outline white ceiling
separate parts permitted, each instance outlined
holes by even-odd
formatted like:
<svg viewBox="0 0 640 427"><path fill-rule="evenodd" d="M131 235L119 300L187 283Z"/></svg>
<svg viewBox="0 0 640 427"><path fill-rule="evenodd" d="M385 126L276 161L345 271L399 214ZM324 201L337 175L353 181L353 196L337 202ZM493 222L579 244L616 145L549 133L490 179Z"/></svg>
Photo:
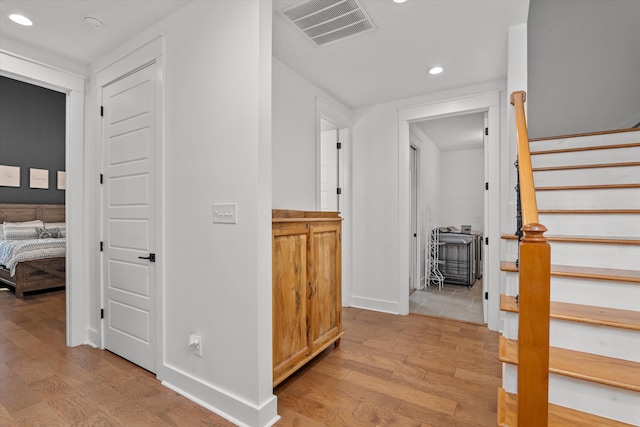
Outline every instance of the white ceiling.
<svg viewBox="0 0 640 427"><path fill-rule="evenodd" d="M277 11L290 4L293 0L274 0L273 51L275 56L350 108L357 107L479 83L506 77L508 26L526 22L529 0L409 0L402 5L388 0L360 0L376 25L376 30L320 47L313 45L292 23L285 21ZM22 46L55 54L58 58L77 63L85 67L183 5L190 0L0 0L0 46ZM34 21L34 27L21 27L9 21L7 15L16 12L24 13ZM91 30L82 21L83 16L94 16L105 23L100 30ZM424 69L435 64L444 65L445 73L429 78Z"/></svg>
<svg viewBox="0 0 640 427"><path fill-rule="evenodd" d="M507 71L507 35L509 27L527 21L529 0L411 0L399 5L389 0L360 0L376 25L376 30L316 48L293 24L284 19L278 11L291 4L292 0L274 0L273 55L351 108L359 107L504 78ZM427 68L436 64L445 66L445 73L430 77L424 73Z"/></svg>
<svg viewBox="0 0 640 427"><path fill-rule="evenodd" d="M475 149L483 149L484 117L485 112L479 112L427 120L415 123L415 124L438 148L441 152L466 150Z"/></svg>
<svg viewBox="0 0 640 427"><path fill-rule="evenodd" d="M114 49L187 3L190 0L0 0L0 38L4 45L6 41L14 42L58 55L68 60L87 66L109 53ZM31 18L34 25L30 27L19 26L8 19L8 14L19 13ZM82 21L87 15L103 20L103 26L98 30L91 29Z"/></svg>

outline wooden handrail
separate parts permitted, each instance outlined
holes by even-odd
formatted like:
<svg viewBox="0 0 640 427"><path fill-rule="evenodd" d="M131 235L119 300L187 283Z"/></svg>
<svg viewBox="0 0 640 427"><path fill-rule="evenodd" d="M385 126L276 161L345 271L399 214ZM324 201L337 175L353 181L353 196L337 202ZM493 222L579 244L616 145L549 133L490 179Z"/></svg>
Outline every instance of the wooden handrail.
<svg viewBox="0 0 640 427"><path fill-rule="evenodd" d="M528 135L524 106L526 95L524 91L518 91L511 94L510 102L514 106L515 112L515 120L517 136L519 177L523 224L527 224L538 223L538 217L537 204L535 194Z"/></svg>
<svg viewBox="0 0 640 427"><path fill-rule="evenodd" d="M543 234L547 229L538 223L538 215L524 105L526 94L521 91L511 93L511 104L514 105L518 148L519 188L522 216L522 229L523 235L519 249L519 315L518 348L519 359L518 368L518 427L547 427L548 423L549 336L550 308L550 274L551 268L550 247Z"/></svg>

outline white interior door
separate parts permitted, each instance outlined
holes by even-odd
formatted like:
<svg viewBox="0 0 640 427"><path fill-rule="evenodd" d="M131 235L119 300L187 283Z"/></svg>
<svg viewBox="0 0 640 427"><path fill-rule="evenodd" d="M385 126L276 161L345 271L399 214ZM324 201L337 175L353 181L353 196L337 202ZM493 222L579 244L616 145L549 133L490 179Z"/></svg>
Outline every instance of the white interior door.
<svg viewBox="0 0 640 427"><path fill-rule="evenodd" d="M417 276L418 278L418 245L417 230L418 226L417 215L417 196L418 192L417 187L417 151L415 147L411 146L410 149L410 180L411 184L410 193L410 212L411 216L410 223L411 228L410 231L410 261L409 284L410 289L418 289Z"/></svg>
<svg viewBox="0 0 640 427"><path fill-rule="evenodd" d="M487 263L488 255L485 244L487 234L489 229L488 209L489 197L488 192L485 188L484 197L484 209L483 213L484 225L484 232L483 241L481 242L480 249L482 252L481 267L483 275L482 284L482 296L483 319L485 324L488 324L488 298L487 298L489 287L486 273L487 271ZM484 146L484 169L485 183L489 183L489 162L488 129L488 113L485 112L484 117L483 148Z"/></svg>
<svg viewBox="0 0 640 427"><path fill-rule="evenodd" d="M156 311L155 307L156 289L155 239L156 235L155 201L156 83L156 65L152 64L107 85L102 88L103 114L104 225L103 234L104 326L104 344L105 348L152 372L156 372Z"/></svg>
<svg viewBox="0 0 640 427"><path fill-rule="evenodd" d="M334 129L321 131L321 146L320 179L321 211L339 211L337 189L339 185L338 180L338 151L337 147L338 139L338 129L328 121L322 119L323 126L334 127Z"/></svg>

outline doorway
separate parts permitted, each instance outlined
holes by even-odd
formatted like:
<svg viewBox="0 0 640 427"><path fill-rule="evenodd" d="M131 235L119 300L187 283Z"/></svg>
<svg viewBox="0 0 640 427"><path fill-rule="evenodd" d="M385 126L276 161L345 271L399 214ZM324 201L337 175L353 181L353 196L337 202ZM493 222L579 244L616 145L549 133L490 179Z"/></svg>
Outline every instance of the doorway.
<svg viewBox="0 0 640 427"><path fill-rule="evenodd" d="M103 171L103 243L100 247L103 253L104 325L104 347L109 350L152 372L156 373L156 352L157 348L156 327L157 320L156 247L157 226L156 211L156 120L157 116L156 85L157 65L152 63L102 87Z"/></svg>
<svg viewBox="0 0 640 427"><path fill-rule="evenodd" d="M338 211L343 219L342 236L342 306L349 306L352 282L352 265L351 174L350 169L351 149L350 139L351 119L347 113L322 99L316 98L316 196L316 202L317 210Z"/></svg>
<svg viewBox="0 0 640 427"><path fill-rule="evenodd" d="M39 62L5 52L0 52L0 75L60 92L66 93L66 114L65 161L67 172L66 209L67 234L66 331L66 344L71 347L86 343L86 320L84 316L85 287L83 277L88 277L89 254L84 249L84 177L83 156L84 128L83 124L84 108L84 94L85 82L83 78ZM68 262L73 259L73 263Z"/></svg>
<svg viewBox="0 0 640 427"><path fill-rule="evenodd" d="M407 286L409 265L410 208L410 174L409 169L411 140L410 135L410 123L441 117L479 112L486 112L488 120L488 137L485 146L487 153L487 165L485 169L485 177L490 189L485 191L486 204L484 233L485 239L483 250L483 281L487 286L487 290L483 296L484 311L483 316L490 330L496 330L500 327L499 312L499 244L487 245L489 241L498 242L500 237L499 231L500 215L499 197L500 157L500 92L496 91L454 99L441 101L400 110L398 123L399 127L398 166L400 182L398 204L399 217L398 228L399 233L398 286L400 309L400 314L409 314L409 291Z"/></svg>
<svg viewBox="0 0 640 427"><path fill-rule="evenodd" d="M410 295L410 312L483 324L483 284L481 272L481 253L484 230L485 192L484 144L486 111L466 114L447 116L418 121L410 124L411 134L411 153L413 157L415 151L414 144L419 144L429 150L430 162L428 166L430 185L425 185L422 209L431 213L428 223L423 226L423 247L418 261L426 267L421 285ZM416 160L411 158L410 168L416 167ZM412 172L412 193L415 186L413 182L416 174ZM412 213L412 231L416 228Z"/></svg>

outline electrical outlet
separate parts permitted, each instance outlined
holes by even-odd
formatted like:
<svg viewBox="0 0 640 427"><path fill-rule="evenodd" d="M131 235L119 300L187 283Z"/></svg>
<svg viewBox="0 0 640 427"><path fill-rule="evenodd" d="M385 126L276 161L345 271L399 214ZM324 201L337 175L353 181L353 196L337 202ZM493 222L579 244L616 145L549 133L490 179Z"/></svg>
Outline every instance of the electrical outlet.
<svg viewBox="0 0 640 427"><path fill-rule="evenodd" d="M237 203L213 203L213 223L224 223L237 224Z"/></svg>
<svg viewBox="0 0 640 427"><path fill-rule="evenodd" d="M202 341L201 337L193 333L189 335L188 345L192 350L194 354L201 357L202 355Z"/></svg>

